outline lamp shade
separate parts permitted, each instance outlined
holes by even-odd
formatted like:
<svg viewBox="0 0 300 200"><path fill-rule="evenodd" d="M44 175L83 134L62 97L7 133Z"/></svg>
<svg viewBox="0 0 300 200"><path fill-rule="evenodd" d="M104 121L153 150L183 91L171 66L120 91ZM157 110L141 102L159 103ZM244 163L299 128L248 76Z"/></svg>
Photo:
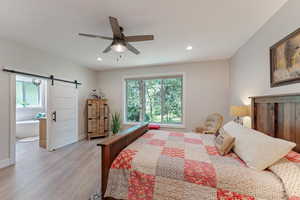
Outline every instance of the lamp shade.
<svg viewBox="0 0 300 200"><path fill-rule="evenodd" d="M230 109L230 113L232 116L239 117L249 116L250 114L250 110L249 106L231 106Z"/></svg>

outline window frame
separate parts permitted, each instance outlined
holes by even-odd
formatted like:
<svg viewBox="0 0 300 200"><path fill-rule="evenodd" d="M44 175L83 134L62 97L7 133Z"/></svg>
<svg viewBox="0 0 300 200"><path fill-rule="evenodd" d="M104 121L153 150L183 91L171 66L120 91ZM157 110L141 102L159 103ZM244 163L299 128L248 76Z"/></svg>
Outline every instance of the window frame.
<svg viewBox="0 0 300 200"><path fill-rule="evenodd" d="M123 104L122 108L123 124L128 125L136 125L142 123L140 122L131 122L127 121L127 89L126 80L133 79L143 79L141 80L150 79L160 79L170 77L182 76L182 123L178 124L170 124L152 123L151 121L151 124L157 124L161 126L161 127L172 128L186 128L186 116L185 112L186 104L186 74L183 72L178 72L176 73L165 73L153 74L145 75L125 76L122 78L122 82L123 86L122 93Z"/></svg>
<svg viewBox="0 0 300 200"><path fill-rule="evenodd" d="M44 107L44 101L43 97L44 89L44 82L45 81L41 80L42 81L39 87L39 104L35 105L30 105L23 107L25 106L18 106L16 103L16 109L20 110L21 108L21 110L30 109L40 109ZM21 77L16 77L16 84L17 82L17 81L26 82L32 83L32 78L28 77L23 77L19 76ZM24 99L25 93L24 86L22 83L23 97Z"/></svg>

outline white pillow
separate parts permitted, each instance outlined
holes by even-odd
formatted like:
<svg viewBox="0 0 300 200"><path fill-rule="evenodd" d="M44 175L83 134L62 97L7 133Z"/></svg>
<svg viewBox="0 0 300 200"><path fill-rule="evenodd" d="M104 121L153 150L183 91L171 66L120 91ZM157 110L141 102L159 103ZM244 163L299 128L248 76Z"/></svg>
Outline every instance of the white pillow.
<svg viewBox="0 0 300 200"><path fill-rule="evenodd" d="M265 169L289 153L296 145L295 143L280 139L271 137L258 131L248 128L242 126L234 122L228 122L223 128L227 133L236 138L235 143L233 150L249 167L254 169L261 170Z"/></svg>

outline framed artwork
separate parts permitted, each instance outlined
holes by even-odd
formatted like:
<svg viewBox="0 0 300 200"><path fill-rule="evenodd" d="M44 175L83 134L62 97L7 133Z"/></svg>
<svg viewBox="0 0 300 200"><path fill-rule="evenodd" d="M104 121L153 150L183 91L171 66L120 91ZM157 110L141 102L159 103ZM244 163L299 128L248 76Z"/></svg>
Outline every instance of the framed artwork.
<svg viewBox="0 0 300 200"><path fill-rule="evenodd" d="M276 87L284 85L296 83L300 83L300 27L299 29L287 36L283 39L274 45L270 49L270 73L271 87Z"/></svg>

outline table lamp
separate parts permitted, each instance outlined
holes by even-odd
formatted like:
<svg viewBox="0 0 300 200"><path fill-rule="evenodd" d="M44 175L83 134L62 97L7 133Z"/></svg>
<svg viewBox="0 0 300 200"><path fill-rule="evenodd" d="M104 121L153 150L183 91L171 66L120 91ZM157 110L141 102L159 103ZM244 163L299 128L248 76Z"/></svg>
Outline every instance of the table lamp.
<svg viewBox="0 0 300 200"><path fill-rule="evenodd" d="M250 107L248 106L231 106L230 109L230 115L235 117L234 120L236 122L242 125L243 125L243 121L241 117L249 116L250 114Z"/></svg>

